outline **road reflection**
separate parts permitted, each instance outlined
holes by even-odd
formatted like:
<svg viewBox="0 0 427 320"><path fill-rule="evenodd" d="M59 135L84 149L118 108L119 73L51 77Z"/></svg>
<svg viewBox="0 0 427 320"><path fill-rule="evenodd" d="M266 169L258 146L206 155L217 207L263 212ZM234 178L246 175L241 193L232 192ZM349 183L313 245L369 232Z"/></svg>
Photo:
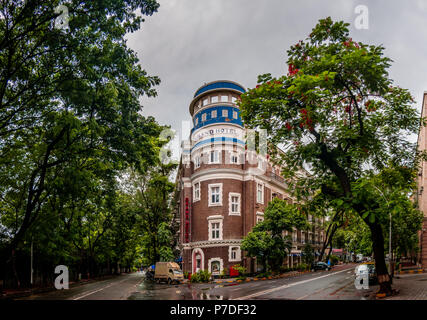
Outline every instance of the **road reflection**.
<svg viewBox="0 0 427 320"><path fill-rule="evenodd" d="M170 285L162 283L158 284L150 280L143 280L137 287L137 291L134 292L127 298L131 300L226 300L225 296L209 294L210 287L208 285L194 284L190 284Z"/></svg>

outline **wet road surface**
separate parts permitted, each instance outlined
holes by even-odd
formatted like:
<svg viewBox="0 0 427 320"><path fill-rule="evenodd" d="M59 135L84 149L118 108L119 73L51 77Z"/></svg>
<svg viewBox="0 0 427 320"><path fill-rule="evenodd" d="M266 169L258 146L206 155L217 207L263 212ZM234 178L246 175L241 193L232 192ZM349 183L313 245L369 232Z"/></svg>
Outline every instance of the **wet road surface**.
<svg viewBox="0 0 427 320"><path fill-rule="evenodd" d="M237 285L209 284L183 284L177 285L159 284L145 280L141 273L126 274L109 279L77 286L69 289L33 295L24 299L63 300L192 300L270 299L314 300L363 300L370 299L378 286L372 286L368 289L357 290L354 285L354 264L349 264L336 267L330 271L320 271L301 275L293 277L243 283Z"/></svg>

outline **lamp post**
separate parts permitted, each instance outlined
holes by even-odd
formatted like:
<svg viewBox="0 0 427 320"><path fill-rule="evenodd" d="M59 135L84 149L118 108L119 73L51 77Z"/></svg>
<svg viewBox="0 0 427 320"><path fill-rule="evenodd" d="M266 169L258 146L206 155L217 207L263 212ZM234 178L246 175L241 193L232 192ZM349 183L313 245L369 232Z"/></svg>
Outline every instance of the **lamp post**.
<svg viewBox="0 0 427 320"><path fill-rule="evenodd" d="M30 275L30 284L32 288L33 286L33 239L31 239L31 250L30 267L31 268Z"/></svg>

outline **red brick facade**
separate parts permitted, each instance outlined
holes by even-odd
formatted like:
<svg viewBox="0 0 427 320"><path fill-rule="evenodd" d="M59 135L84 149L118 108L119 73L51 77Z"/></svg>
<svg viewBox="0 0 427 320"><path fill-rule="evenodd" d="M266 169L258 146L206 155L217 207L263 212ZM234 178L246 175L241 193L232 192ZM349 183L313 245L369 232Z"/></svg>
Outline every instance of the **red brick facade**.
<svg viewBox="0 0 427 320"><path fill-rule="evenodd" d="M208 270L214 274L219 274L223 271L227 274L232 266L238 264L245 265L249 272L255 271L256 263L253 259L244 257L244 253L240 249L240 243L243 237L250 232L258 220L262 220L265 207L273 197L285 198L289 201L293 201L286 193L284 180L278 175L281 169L270 165L267 155L261 156L247 149L243 140L245 133L236 109L235 101L244 89L240 85L227 81L208 83L199 89L190 105L190 111L195 126L192 131L188 148L184 149L178 175L178 182L180 193L179 213L180 217L180 243L183 261L183 270L192 273L200 269ZM287 262L293 264L301 262L300 254L301 246L306 241L311 241L318 245L323 239L323 233L319 229L313 234L317 237L301 239L301 232L297 231L293 250L295 257L290 256ZM237 164L232 162L232 156L236 156ZM220 134L214 134L215 130Z"/></svg>

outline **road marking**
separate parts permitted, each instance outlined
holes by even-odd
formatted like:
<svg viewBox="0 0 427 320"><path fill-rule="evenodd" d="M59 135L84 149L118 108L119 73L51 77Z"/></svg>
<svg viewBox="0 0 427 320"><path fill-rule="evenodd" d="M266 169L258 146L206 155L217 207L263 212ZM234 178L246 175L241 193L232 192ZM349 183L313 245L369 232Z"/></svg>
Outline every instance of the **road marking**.
<svg viewBox="0 0 427 320"><path fill-rule="evenodd" d="M251 298L266 294L291 287L301 284L306 283L337 274L344 272L345 272L349 269L345 269L345 270L340 271L322 276L315 278L305 280L289 284L288 284L278 287L262 291L249 295L233 299L234 300L244 300L251 299Z"/></svg>
<svg viewBox="0 0 427 320"><path fill-rule="evenodd" d="M312 294L308 294L306 295L298 298L295 300L301 300L311 295Z"/></svg>
<svg viewBox="0 0 427 320"><path fill-rule="evenodd" d="M128 279L123 279L125 280L122 280L118 282L114 282L104 287L102 287L102 288L88 293L73 299L74 300L79 300L83 298L98 292L103 290L107 288L112 286L112 285L120 283Z"/></svg>

